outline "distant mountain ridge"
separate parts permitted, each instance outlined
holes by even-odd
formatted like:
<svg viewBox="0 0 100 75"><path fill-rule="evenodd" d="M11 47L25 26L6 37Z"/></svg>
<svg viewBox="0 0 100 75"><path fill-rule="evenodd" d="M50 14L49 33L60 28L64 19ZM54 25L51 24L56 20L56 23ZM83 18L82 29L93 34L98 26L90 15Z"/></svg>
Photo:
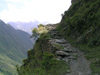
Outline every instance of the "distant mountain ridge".
<svg viewBox="0 0 100 75"><path fill-rule="evenodd" d="M19 30L17 30L11 26L7 24L5 24L1 19L0 21L0 75L16 75L16 70L15 65L20 64L21 64L21 60L27 56L26 52L27 52L28 49L32 48L33 45L31 40L30 37L30 36L32 36L27 33L23 31Z"/></svg>
<svg viewBox="0 0 100 75"><path fill-rule="evenodd" d="M8 22L8 24L9 24L16 29L17 29L30 33L28 34L32 34L32 30L35 26L36 28L39 23L38 21L33 21L35 22Z"/></svg>

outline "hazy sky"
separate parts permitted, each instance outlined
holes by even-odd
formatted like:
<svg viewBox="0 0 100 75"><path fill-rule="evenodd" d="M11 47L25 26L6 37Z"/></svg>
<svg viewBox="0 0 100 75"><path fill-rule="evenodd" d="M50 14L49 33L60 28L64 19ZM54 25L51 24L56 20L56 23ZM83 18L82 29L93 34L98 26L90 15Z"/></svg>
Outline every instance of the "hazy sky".
<svg viewBox="0 0 100 75"><path fill-rule="evenodd" d="M71 4L71 0L0 0L0 19L1 19L6 22L13 21L21 21L23 22L36 21L42 22L55 23L59 22L61 19L61 14L65 12L64 11L68 9Z"/></svg>

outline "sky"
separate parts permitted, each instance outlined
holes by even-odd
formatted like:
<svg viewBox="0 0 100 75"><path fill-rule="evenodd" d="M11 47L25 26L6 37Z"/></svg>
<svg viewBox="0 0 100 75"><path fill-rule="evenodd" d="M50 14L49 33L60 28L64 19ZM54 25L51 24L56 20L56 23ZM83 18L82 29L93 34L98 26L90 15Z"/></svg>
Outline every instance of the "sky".
<svg viewBox="0 0 100 75"><path fill-rule="evenodd" d="M44 23L42 22L51 23L56 23L60 22L61 18L61 14L63 14L65 10L66 11L68 9L71 4L71 0L0 0L0 19L1 19L6 22L12 22L10 21L16 22L18 21L23 22L38 21Z"/></svg>

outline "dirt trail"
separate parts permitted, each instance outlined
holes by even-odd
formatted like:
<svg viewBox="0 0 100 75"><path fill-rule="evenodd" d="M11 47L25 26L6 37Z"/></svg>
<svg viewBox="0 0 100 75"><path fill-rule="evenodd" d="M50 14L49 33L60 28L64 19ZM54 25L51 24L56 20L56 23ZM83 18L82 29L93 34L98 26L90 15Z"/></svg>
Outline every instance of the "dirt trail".
<svg viewBox="0 0 100 75"><path fill-rule="evenodd" d="M65 75L91 75L91 72L88 61L86 59L84 56L84 54L82 52L78 51L78 55L77 60L71 60L70 63L71 73Z"/></svg>

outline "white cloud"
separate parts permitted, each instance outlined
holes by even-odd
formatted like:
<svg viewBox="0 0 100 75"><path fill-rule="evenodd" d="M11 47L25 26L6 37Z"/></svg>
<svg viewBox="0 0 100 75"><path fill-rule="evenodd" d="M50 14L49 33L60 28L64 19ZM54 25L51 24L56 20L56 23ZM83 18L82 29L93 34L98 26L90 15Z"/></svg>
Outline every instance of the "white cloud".
<svg viewBox="0 0 100 75"><path fill-rule="evenodd" d="M6 2L21 2L25 0L23 0L6 0Z"/></svg>
<svg viewBox="0 0 100 75"><path fill-rule="evenodd" d="M46 22L46 21L50 23L55 23L59 22L61 18L61 14L66 10L67 10L71 3L71 0L7 0L8 9L6 9L1 12L0 13L0 18L7 22L10 21L24 21L22 22L27 21L25 22L37 20L41 22Z"/></svg>

